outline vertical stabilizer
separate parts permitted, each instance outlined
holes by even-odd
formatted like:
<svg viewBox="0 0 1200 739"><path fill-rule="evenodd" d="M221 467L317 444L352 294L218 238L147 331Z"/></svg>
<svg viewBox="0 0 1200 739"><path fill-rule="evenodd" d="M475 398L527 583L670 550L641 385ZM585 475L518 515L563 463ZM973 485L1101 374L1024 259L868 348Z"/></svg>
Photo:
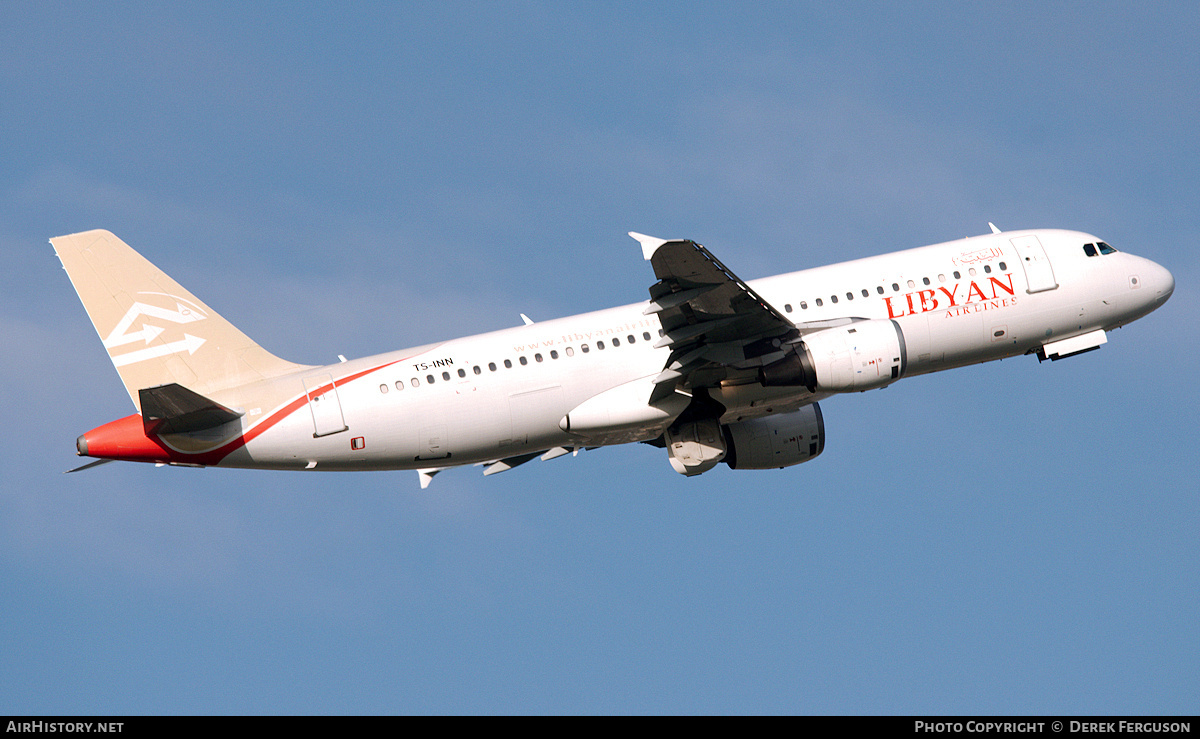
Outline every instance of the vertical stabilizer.
<svg viewBox="0 0 1200 739"><path fill-rule="evenodd" d="M202 395L302 369L300 365L280 359L265 350L114 235L101 229L51 239L50 240L136 407L141 410L139 390L175 383Z"/></svg>

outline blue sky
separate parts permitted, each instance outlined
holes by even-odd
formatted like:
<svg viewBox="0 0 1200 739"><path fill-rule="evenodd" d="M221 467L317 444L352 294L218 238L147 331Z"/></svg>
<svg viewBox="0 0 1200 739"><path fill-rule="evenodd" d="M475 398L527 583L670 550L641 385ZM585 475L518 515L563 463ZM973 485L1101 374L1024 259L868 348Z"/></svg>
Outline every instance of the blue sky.
<svg viewBox="0 0 1200 739"><path fill-rule="evenodd" d="M0 8L0 321L9 349L0 355L7 452L0 461L0 713L786 712L791 713L1196 713L1200 708L1200 495L1196 217L1200 209L1200 9L1191 4L738 4L501 3L100 5L39 3ZM990 220L1002 226L1082 229L1170 268L1178 288L1165 308L1113 334L1103 350L1053 364L1022 358L920 378L824 404L828 446L818 461L786 470L677 476L661 450L640 446L592 451L483 479L476 469L445 472L424 492L412 472L324 475L110 465L69 477L77 434L130 412L128 398L46 240L90 227L111 229L275 354L321 364L506 326L645 299L652 275L626 230L701 240L744 279L983 233Z"/></svg>

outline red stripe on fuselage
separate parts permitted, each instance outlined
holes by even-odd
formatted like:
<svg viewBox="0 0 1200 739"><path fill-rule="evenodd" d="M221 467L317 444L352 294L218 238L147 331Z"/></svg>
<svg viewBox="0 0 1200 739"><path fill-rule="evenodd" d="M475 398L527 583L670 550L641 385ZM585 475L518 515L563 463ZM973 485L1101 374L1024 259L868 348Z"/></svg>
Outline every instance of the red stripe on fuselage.
<svg viewBox="0 0 1200 739"><path fill-rule="evenodd" d="M193 464L211 466L219 464L226 456L242 447L307 404L309 393L303 393L234 438L215 449L203 452L190 453L171 448L157 435L146 437L142 416L134 414L98 427L84 434L88 456L128 461ZM312 392L312 396L324 395L336 386L340 386L410 358L406 357L326 383Z"/></svg>

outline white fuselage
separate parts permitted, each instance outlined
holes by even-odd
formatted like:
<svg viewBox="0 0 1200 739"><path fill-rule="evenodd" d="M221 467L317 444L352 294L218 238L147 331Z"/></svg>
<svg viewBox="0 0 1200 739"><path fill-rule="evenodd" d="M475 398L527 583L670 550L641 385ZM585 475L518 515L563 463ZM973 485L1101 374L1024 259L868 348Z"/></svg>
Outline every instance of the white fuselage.
<svg viewBox="0 0 1200 739"><path fill-rule="evenodd" d="M561 428L568 412L604 391L661 373L671 350L653 347L661 335L657 316L644 314L646 302L562 318L321 367L269 380L272 392L259 394L253 386L224 392L216 400L245 410L236 432L246 440L219 459L220 466L290 469L421 469L492 461L552 449L646 440L645 428L585 439ZM1100 241L1084 233L1045 230L986 235L760 279L748 284L771 305L797 324L847 317L894 320L904 333L908 376L1040 351L1047 344L1118 327L1157 308L1174 290L1170 273L1151 261L1124 253L1086 255L1083 246ZM770 387L743 383L715 388L711 396L726 408L722 422L793 410L823 396L801 387ZM1035 233L1044 252L1023 252L1021 238ZM274 407L255 407L254 396L290 398Z"/></svg>

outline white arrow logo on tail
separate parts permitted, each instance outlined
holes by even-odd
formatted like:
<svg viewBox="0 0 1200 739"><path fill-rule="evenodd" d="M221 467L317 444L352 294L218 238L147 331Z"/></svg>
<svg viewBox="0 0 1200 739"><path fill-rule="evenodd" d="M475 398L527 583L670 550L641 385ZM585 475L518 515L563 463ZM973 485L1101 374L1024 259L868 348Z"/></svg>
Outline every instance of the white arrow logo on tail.
<svg viewBox="0 0 1200 739"><path fill-rule="evenodd" d="M148 348L117 355L110 354L115 366L119 367L149 359L184 351L193 354L206 340L189 334L184 334L184 339L152 347L147 346L166 330L162 327L143 322L140 330L130 331L138 316L146 316L177 324L184 324L206 319L207 315L197 307L188 307L183 304L192 302L163 294L175 302L175 310L167 309L135 301L102 344L108 349L140 342Z"/></svg>
<svg viewBox="0 0 1200 739"><path fill-rule="evenodd" d="M117 367L171 354L186 351L190 354L194 353L207 340L188 334L184 334L184 339L182 340L131 352L112 357L113 364Z"/></svg>
<svg viewBox="0 0 1200 739"><path fill-rule="evenodd" d="M118 335L115 330L108 340L103 341L105 348L110 348L140 341L148 344L166 329L143 323L141 331L128 332Z"/></svg>

